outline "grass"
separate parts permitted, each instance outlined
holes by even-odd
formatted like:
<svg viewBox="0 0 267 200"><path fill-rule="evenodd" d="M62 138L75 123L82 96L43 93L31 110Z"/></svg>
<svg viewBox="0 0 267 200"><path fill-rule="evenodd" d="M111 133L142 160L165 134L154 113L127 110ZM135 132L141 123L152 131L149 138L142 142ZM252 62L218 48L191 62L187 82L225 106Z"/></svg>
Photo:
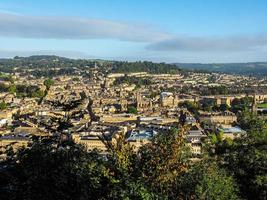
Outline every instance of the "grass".
<svg viewBox="0 0 267 200"><path fill-rule="evenodd" d="M261 108L267 108L267 103L261 103L263 104L258 104L258 107Z"/></svg>

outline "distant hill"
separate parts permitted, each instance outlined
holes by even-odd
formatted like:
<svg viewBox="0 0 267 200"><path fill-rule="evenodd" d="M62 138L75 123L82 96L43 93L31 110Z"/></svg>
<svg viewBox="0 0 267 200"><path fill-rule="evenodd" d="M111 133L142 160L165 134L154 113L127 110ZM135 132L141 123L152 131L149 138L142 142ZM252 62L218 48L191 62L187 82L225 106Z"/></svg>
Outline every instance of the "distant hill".
<svg viewBox="0 0 267 200"><path fill-rule="evenodd" d="M29 68L38 70L42 70L51 73L47 69L57 68L64 69L64 74L66 70L70 73L76 68L83 69L86 67L94 67L96 62L104 72L108 69L109 72L121 73L138 72L146 72L158 74L161 73L181 73L190 71L203 72L214 72L234 74L247 75L255 76L260 77L267 76L267 62L234 63L214 63L210 64L192 63L177 63L173 64L161 63L157 63L145 61L128 62L124 61L111 61L96 59L73 59L51 55L33 55L35 56L23 57L19 57L17 56L12 59L0 59L0 72L13 72L18 71L24 68ZM43 76L44 72L41 73Z"/></svg>
<svg viewBox="0 0 267 200"><path fill-rule="evenodd" d="M11 59L0 59L0 72L14 73L16 72L23 73L26 75L30 74L36 77L51 77L61 75L69 75L82 74L89 77L92 75L88 68L92 68L98 66L100 71L103 73L121 73L142 72L146 72L156 74L164 74L168 73L170 74L181 73L186 70L182 70L174 64L158 63L151 62L145 61L129 62L123 61L111 61L96 59L73 59L55 56L41 55L35 55L37 56L21 57L17 56Z"/></svg>
<svg viewBox="0 0 267 200"><path fill-rule="evenodd" d="M210 72L217 72L235 74L245 75L260 76L267 76L267 62L251 62L247 63L214 63L210 64L192 63L175 63L178 67L183 69L198 70L202 70Z"/></svg>

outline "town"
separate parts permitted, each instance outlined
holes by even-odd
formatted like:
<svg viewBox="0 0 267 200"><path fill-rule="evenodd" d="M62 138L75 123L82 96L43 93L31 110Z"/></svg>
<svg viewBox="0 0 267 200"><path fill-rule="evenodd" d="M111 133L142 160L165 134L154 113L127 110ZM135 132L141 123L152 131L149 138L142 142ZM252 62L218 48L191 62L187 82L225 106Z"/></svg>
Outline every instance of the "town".
<svg viewBox="0 0 267 200"><path fill-rule="evenodd" d="M103 154L107 153L106 141L114 143L119 134L123 136L125 142L130 144L136 151L145 144L149 143L157 133L168 134L170 130L186 127L184 136L192 152L192 159L201 159L203 143L207 142L211 135L219 135L228 142L242 136L246 135L246 131L240 121L243 112L247 112L255 114L264 120L267 120L267 79L241 75L202 72L194 71L177 71L169 73L156 73L149 71L124 72L119 68L114 72L113 67L114 63L102 61L90 61L90 66L85 66L81 68L73 66L74 72L59 74L52 72L49 76L40 74L40 68L28 67L21 68L17 67L11 72L2 72L0 78L0 87L1 91L0 100L0 132L1 160L6 158L6 149L11 148L16 150L22 147L26 147L33 142L34 137L44 138L55 137L60 141L71 140L78 144L84 145L88 151L96 149ZM48 61L54 63L58 62L57 57L36 57L42 62ZM54 72L63 70L59 67L53 67ZM15 58L19 60L24 58Z"/></svg>
<svg viewBox="0 0 267 200"><path fill-rule="evenodd" d="M267 200L267 11L267 0L204 1L176 0L118 0L64 1L2 0L0 6L0 200Z"/></svg>

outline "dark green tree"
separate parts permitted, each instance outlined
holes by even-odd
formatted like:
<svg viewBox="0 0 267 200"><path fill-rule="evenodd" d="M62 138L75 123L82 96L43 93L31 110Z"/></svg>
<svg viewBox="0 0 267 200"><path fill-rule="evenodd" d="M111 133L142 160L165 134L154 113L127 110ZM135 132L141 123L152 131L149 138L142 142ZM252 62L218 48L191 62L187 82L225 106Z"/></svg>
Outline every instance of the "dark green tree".
<svg viewBox="0 0 267 200"><path fill-rule="evenodd" d="M44 86L45 84L47 91L53 84L54 86L54 80L52 79L46 79L44 82Z"/></svg>
<svg viewBox="0 0 267 200"><path fill-rule="evenodd" d="M137 107L131 106L129 106L128 109L128 113L135 114L139 113L138 112L136 108Z"/></svg>

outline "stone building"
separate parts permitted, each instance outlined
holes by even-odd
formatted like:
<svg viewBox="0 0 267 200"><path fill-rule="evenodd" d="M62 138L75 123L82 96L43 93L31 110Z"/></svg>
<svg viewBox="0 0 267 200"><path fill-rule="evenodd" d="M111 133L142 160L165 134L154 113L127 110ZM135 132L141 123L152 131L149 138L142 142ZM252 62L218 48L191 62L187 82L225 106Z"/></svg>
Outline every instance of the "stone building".
<svg viewBox="0 0 267 200"><path fill-rule="evenodd" d="M153 108L153 106L152 99L147 99L143 97L140 93L141 92L137 92L136 97L137 110L139 111L143 111L152 110Z"/></svg>
<svg viewBox="0 0 267 200"><path fill-rule="evenodd" d="M161 106L164 107L174 107L178 105L179 101L178 96L173 94L174 93L168 92L162 92L160 96Z"/></svg>

